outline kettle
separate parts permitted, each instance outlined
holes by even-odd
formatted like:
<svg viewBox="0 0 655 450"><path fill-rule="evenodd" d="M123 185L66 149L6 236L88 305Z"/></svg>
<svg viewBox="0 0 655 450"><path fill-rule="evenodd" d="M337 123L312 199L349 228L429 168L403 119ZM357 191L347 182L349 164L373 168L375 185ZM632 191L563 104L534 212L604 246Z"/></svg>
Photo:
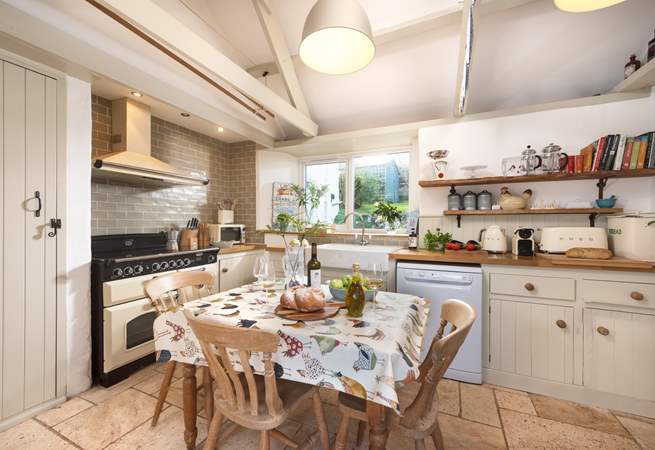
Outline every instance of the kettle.
<svg viewBox="0 0 655 450"><path fill-rule="evenodd" d="M507 252L507 240L504 229L496 225L492 225L485 229L480 230L479 237L479 241L482 245L482 249L492 253L503 253Z"/></svg>

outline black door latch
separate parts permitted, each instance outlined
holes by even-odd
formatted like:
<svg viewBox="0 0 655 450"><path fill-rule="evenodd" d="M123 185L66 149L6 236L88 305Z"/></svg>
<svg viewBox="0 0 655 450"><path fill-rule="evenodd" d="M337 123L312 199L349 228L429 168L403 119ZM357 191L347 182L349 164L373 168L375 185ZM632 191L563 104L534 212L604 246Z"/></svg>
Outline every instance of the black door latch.
<svg viewBox="0 0 655 450"><path fill-rule="evenodd" d="M61 219L57 218L52 218L51 217L49 226L54 230L48 233L49 238L50 237L55 237L57 233L57 230L62 228L62 223Z"/></svg>

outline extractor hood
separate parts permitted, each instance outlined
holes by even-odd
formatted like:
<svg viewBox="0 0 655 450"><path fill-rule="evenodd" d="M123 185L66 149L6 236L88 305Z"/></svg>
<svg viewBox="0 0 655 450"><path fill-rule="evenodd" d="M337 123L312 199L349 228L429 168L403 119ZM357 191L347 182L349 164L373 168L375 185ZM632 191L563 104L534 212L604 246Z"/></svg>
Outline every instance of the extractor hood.
<svg viewBox="0 0 655 450"><path fill-rule="evenodd" d="M207 185L209 180L204 172L184 171L151 156L151 114L148 106L127 98L122 98L112 101L112 152L98 157L93 162L93 176L99 178L117 179L122 181L161 184L169 185L173 184L188 185Z"/></svg>

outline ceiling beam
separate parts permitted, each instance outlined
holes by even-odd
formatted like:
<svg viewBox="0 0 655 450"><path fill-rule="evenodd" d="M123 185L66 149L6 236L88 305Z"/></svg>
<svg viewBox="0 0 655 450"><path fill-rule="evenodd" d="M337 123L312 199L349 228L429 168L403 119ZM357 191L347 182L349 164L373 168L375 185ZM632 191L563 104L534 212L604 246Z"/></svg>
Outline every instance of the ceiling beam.
<svg viewBox="0 0 655 450"><path fill-rule="evenodd" d="M284 35L275 14L266 0L252 0L253 5L257 13L260 23L268 41L269 46L275 58L275 62L278 69L282 76L283 81L290 99L294 106L302 113L311 118L309 109L299 82Z"/></svg>
<svg viewBox="0 0 655 450"><path fill-rule="evenodd" d="M296 128L306 136L316 136L318 132L318 125L284 99L265 86L228 58L221 52L152 0L103 0L103 3L125 18L138 25L141 29L187 58L206 69L211 74L227 82L238 91L245 94L268 109L274 112L276 116Z"/></svg>
<svg viewBox="0 0 655 450"><path fill-rule="evenodd" d="M397 25L380 29L373 32L373 40L376 46L380 45L448 26L455 25L461 21L462 5L457 5L433 13L422 17L401 23ZM493 13L535 2L536 0L486 0L480 6L480 14L484 15ZM278 73L276 62L269 62L250 67L246 70L253 76L259 79L265 71L270 75ZM294 63L301 63L299 56L296 54L291 57Z"/></svg>
<svg viewBox="0 0 655 450"><path fill-rule="evenodd" d="M455 98L453 115L456 117L464 115L466 110L471 67L475 37L475 28L478 24L479 8L480 0L464 0L461 16L460 35L460 44L457 68L457 74L455 90Z"/></svg>

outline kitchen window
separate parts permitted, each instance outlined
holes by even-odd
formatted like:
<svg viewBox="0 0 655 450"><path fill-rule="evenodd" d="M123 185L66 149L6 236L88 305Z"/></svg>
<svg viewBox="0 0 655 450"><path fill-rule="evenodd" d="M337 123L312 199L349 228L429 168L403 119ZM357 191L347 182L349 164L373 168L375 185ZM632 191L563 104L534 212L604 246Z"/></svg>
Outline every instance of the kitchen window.
<svg viewBox="0 0 655 450"><path fill-rule="evenodd" d="M394 152L364 154L329 160L306 160L303 164L304 185L311 183L328 186L328 192L323 198L320 205L313 213L312 221L319 220L329 224L344 225L348 229L358 229L362 227L360 216L349 217L347 221L343 220L347 213L354 210L362 216L366 228L372 230L384 229L385 224L373 214L378 202L387 201L395 205L403 214L402 227L406 222L406 215L409 203L409 151L392 151Z"/></svg>

